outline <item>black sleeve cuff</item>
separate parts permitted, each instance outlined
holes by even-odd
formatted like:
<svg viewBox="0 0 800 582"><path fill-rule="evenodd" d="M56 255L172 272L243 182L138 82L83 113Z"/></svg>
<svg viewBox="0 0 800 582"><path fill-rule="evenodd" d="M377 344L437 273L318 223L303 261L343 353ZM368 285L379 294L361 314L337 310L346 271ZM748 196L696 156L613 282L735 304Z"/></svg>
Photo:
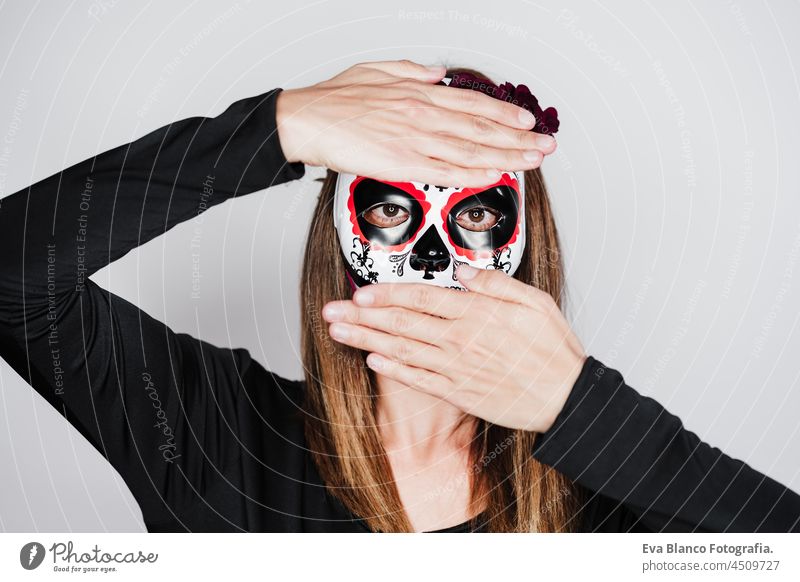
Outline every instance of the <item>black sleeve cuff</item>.
<svg viewBox="0 0 800 582"><path fill-rule="evenodd" d="M283 88L276 88L259 97L264 101L257 111L262 122L255 125L264 132L268 142L260 149L259 161L262 168L271 169L272 175L268 176L270 186L302 178L305 173L305 165L301 162L288 163L280 143L277 126L276 109L277 99Z"/></svg>

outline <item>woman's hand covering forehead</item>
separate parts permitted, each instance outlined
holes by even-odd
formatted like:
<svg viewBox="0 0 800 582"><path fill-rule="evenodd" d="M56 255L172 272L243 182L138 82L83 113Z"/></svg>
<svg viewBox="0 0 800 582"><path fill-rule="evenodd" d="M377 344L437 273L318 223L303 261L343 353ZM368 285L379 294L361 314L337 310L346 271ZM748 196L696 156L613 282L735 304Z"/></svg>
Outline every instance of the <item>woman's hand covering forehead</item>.
<svg viewBox="0 0 800 582"><path fill-rule="evenodd" d="M532 170L540 166L545 155L555 152L556 144L552 137L531 131L535 124L534 116L523 107L476 91L436 85L444 78L445 70L434 71L410 61L389 61L357 64L333 78L309 87L282 90L276 102L276 117L281 147L288 162L299 161L312 166L324 166L338 173L344 172L387 180L414 178L432 184L483 186L495 180L499 169Z"/></svg>

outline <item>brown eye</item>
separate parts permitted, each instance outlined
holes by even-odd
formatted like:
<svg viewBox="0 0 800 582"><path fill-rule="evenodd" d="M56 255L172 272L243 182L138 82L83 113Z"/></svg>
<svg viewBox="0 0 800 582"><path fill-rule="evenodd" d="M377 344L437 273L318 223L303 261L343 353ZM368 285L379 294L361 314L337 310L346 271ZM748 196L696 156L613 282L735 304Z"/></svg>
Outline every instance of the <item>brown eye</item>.
<svg viewBox="0 0 800 582"><path fill-rule="evenodd" d="M498 212L483 206L475 206L461 212L456 218L457 223L463 228L471 231L480 232L488 230L494 226L499 222L499 214Z"/></svg>
<svg viewBox="0 0 800 582"><path fill-rule="evenodd" d="M408 220L409 212L403 206L392 203L383 203L374 206L364 211L363 216L369 223L382 228L388 228L396 226Z"/></svg>

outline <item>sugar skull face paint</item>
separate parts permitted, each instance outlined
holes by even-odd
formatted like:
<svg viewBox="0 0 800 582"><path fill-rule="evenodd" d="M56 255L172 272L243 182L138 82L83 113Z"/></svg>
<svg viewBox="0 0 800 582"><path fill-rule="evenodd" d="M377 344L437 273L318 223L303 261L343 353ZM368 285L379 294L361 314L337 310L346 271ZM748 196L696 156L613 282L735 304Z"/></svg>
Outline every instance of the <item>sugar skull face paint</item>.
<svg viewBox="0 0 800 582"><path fill-rule="evenodd" d="M351 285L358 287L377 282L420 282L463 290L456 277L456 267L463 262L481 269L501 269L511 276L518 268L525 243L524 181L522 172L504 172L495 184L480 188L447 188L416 182L385 182L366 177L343 173L338 176L333 209L333 217Z"/></svg>

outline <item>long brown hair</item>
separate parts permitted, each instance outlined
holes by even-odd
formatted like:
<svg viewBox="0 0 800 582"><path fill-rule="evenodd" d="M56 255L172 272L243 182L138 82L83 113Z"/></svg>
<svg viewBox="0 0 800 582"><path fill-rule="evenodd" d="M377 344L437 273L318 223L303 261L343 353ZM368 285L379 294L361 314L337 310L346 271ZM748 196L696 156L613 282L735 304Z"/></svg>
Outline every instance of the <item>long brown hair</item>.
<svg viewBox="0 0 800 582"><path fill-rule="evenodd" d="M302 353L306 382L304 410L306 440L317 468L329 492L373 531L408 532L413 530L398 493L376 421L376 397L374 372L365 363L366 352L334 341L328 335L326 322L321 318L321 309L328 301L352 298L351 290L345 276L345 264L331 216L337 173L329 170L324 180L310 226L306 244L301 284L302 326ZM584 491L557 471L538 462L531 454L538 433L506 428L476 418L475 433L470 445L471 511L484 506L483 516L488 530L494 532L572 531L578 528L577 513ZM558 236L542 173L537 169L525 172L526 245L521 264L513 277L549 293L563 311L564 282L563 265ZM486 79L479 71L467 68L450 68L447 75L465 71Z"/></svg>

